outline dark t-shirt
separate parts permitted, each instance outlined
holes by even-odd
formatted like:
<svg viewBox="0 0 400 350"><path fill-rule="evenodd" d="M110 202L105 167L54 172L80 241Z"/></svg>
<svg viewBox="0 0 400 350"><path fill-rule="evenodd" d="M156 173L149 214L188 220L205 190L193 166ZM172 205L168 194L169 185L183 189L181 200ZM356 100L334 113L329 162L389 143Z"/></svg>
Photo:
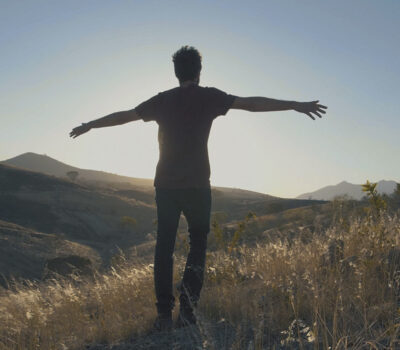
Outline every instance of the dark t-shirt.
<svg viewBox="0 0 400 350"><path fill-rule="evenodd" d="M231 106L235 97L215 88L203 87L194 84L186 87L178 87L158 94L137 106L135 110L144 121L156 121L159 126L158 136L160 156L156 171L154 186L160 188L210 188L210 169L207 145L212 122L218 115L225 115Z"/></svg>

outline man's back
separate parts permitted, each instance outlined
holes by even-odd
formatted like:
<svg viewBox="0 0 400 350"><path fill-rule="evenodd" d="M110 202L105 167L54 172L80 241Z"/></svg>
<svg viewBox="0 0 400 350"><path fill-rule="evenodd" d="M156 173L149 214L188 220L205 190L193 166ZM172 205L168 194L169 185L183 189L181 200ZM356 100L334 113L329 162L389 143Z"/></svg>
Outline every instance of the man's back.
<svg viewBox="0 0 400 350"><path fill-rule="evenodd" d="M134 108L144 121L156 121L159 125L159 136L160 157L157 167L154 185L161 188L204 188L210 186L210 170L207 147L208 138L213 120L218 116L226 114L236 97L214 88L202 87L195 84L184 87L178 87L162 92Z"/></svg>
<svg viewBox="0 0 400 350"><path fill-rule="evenodd" d="M215 88L206 88L198 86L202 67L200 54L194 47L184 46L173 55L174 68L175 74L179 81L179 87L160 93L131 110L114 113L74 128L69 135L74 138L85 133L94 128L119 125L138 120L155 121L159 124L160 159L157 168L154 184L156 188L157 222L157 238L155 250L154 273L156 304L158 315L154 325L156 330L168 330L172 328L172 312L175 302L173 287L173 254L180 216L182 211L187 219L190 241L190 248L181 283L179 300L180 306L177 327L196 323L195 310L203 284L208 232L210 228L211 202L210 173L207 145L210 129L215 117L225 114L230 108L256 112L294 110L305 114L315 121L315 116L320 118L325 112L326 107L317 103L320 101L302 102L277 100L264 97L239 97L227 94Z"/></svg>

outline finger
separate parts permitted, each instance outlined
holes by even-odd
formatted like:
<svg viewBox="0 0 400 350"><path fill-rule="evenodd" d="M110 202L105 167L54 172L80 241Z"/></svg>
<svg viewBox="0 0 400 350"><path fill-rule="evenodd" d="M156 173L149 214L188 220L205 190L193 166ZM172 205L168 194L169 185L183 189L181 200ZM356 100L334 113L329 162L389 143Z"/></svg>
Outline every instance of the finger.
<svg viewBox="0 0 400 350"><path fill-rule="evenodd" d="M317 112L324 114L327 112L322 109L317 109Z"/></svg>
<svg viewBox="0 0 400 350"><path fill-rule="evenodd" d="M315 120L315 117L312 116L310 112L306 112L306 113L311 119Z"/></svg>
<svg viewBox="0 0 400 350"><path fill-rule="evenodd" d="M320 118L322 118L322 116L316 111L313 113L315 114Z"/></svg>
<svg viewBox="0 0 400 350"><path fill-rule="evenodd" d="M328 109L327 108L329 107L322 105L318 104L318 108Z"/></svg>

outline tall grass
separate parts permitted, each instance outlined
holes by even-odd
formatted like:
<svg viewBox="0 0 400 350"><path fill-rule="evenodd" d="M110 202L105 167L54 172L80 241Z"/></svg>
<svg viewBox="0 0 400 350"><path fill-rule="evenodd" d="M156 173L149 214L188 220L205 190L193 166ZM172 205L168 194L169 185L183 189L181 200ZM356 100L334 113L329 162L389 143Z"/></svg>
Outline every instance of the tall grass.
<svg viewBox="0 0 400 350"><path fill-rule="evenodd" d="M45 284L16 285L13 291L9 291L0 297L0 349L81 349L84 344L95 342L99 343L113 341L140 334L150 327L151 319L155 316L153 296L151 292L152 288L152 270L150 266L128 266L117 270L113 268L109 273L97 277L95 282L83 282L78 279L74 281L51 281Z"/></svg>
<svg viewBox="0 0 400 350"><path fill-rule="evenodd" d="M214 266L209 265L206 288L202 295L201 308L204 314L217 320L222 317L228 320L237 328L247 327L251 330L253 341L257 348L270 348L278 344L283 344L295 346L310 345L314 348L361 348L367 344L379 346L393 346L400 336L400 306L399 302L400 290L400 222L398 217L383 215L375 220L370 217L362 219L351 219L348 223L340 222L324 232L315 232L310 243L304 243L300 238L290 241L284 240L252 248L238 247L235 254L219 253L213 254L210 258ZM291 335L286 330L296 319L309 327L308 336ZM238 337L237 349L247 348Z"/></svg>
<svg viewBox="0 0 400 350"><path fill-rule="evenodd" d="M329 349L394 348L399 347L400 325L399 291L400 275L400 219L396 214L386 214L341 220L327 230L310 232L311 240L293 239L280 239L250 247L244 245L208 253L205 283L197 312L204 342L210 348L253 349L267 349L281 346L303 348ZM0 297L0 349L81 349L89 343L110 343L125 339L144 337L151 328L155 316L152 265L139 266L124 260L119 265L92 281L52 281L40 284L15 285L13 290L6 291ZM215 340L215 334L207 332L207 326L223 322L231 331L226 333L223 346ZM184 257L176 256L175 277L177 283L184 267Z"/></svg>

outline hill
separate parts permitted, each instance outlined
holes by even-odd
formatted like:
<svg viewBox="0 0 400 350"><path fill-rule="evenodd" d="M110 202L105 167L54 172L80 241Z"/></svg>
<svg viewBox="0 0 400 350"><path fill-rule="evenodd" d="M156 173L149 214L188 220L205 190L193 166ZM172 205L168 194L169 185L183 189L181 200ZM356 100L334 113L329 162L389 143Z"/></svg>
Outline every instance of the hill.
<svg viewBox="0 0 400 350"><path fill-rule="evenodd" d="M137 246L142 253L140 255L148 260L152 260L154 241L156 234L156 209L153 188L130 183L71 181L66 178L57 177L38 172L23 169L2 163L0 167L0 231L0 239L8 244L10 250L1 255L0 260L1 271L18 276L36 278L41 275L44 262L46 258L69 254L73 251L79 255L99 257L102 267L109 267L110 260L119 250L130 251ZM229 225L241 220L251 211L260 217L270 214L284 212L290 209L305 207L322 203L317 201L278 198L255 192L238 189L218 187L212 189L213 194L212 213L224 213L224 224ZM254 235L259 238L258 231L262 232L272 227L284 225L286 217L281 215L278 220L271 216L254 227ZM178 231L182 234L187 234L186 220L181 220ZM56 160L43 158L53 164L59 164ZM35 169L40 166L31 164ZM39 161L44 159L39 155Z"/></svg>
<svg viewBox="0 0 400 350"><path fill-rule="evenodd" d="M64 163L45 155L41 155L30 152L25 153L10 159L2 161L1 163L24 169L38 172L63 178L67 178L67 172L76 171L79 173L79 178L84 180L106 182L127 183L134 186L145 187L153 187L153 180L149 179L135 178L99 171L78 168Z"/></svg>
<svg viewBox="0 0 400 350"><path fill-rule="evenodd" d="M79 168L64 163L46 155L42 155L31 152L28 152L0 162L2 164L13 166L23 169L55 176L64 179L68 179L67 173L71 171L75 171L79 173L77 182L98 187L117 189L121 190L122 195L145 197L148 199L154 198L153 179L146 179L123 176L106 172ZM229 200L263 200L277 198L262 193L234 188L220 187L215 187L215 196L222 195Z"/></svg>
<svg viewBox="0 0 400 350"><path fill-rule="evenodd" d="M80 173L75 182L95 192L99 190L110 195L126 199L132 199L149 205L155 208L155 195L152 179L145 179L135 178L99 171L78 168L59 161L46 155L41 155L29 152L1 162L0 164L8 165L22 169L54 176L68 181L67 172L74 171ZM224 211L229 214L230 219L237 217L246 215L252 206L262 207L262 203L270 202L272 200L281 200L280 198L261 193L236 188L218 187L213 187L213 211Z"/></svg>
<svg viewBox="0 0 400 350"><path fill-rule="evenodd" d="M344 181L343 181L336 185L327 186L312 192L302 194L295 198L300 199L304 199L327 200L325 201L331 200L338 196L342 196L346 195L354 199L359 200L364 196L362 189L361 184L354 184ZM392 194L396 187L396 181L391 181L382 180L378 182L377 191L382 194Z"/></svg>
<svg viewBox="0 0 400 350"><path fill-rule="evenodd" d="M107 255L110 246L124 246L143 242L147 234L154 230L153 223L155 216L155 207L137 200L124 198L80 185L52 176L20 169L0 164L0 220L9 222L48 234L55 234L60 237L89 246L99 251L101 255ZM135 222L130 222L125 218L133 218Z"/></svg>

